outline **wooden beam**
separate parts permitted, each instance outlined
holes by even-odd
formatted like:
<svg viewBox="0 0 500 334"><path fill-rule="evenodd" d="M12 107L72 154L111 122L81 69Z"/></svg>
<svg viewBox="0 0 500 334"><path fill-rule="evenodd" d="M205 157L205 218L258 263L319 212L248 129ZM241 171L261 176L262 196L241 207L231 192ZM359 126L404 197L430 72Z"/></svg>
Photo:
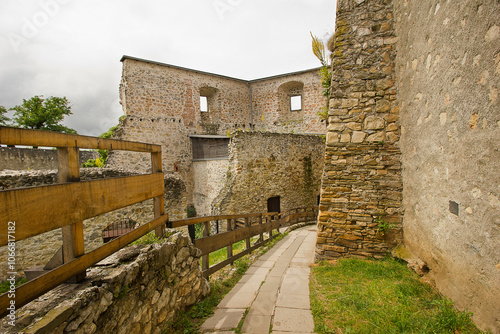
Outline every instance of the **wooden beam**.
<svg viewBox="0 0 500 334"><path fill-rule="evenodd" d="M201 250L203 255L208 254L219 249L230 245L242 240L244 240L264 232L268 230L270 227L274 227L279 225L279 221L275 221L260 225L256 225L249 227L237 229L208 237L201 238L195 240L194 245Z"/></svg>
<svg viewBox="0 0 500 334"><path fill-rule="evenodd" d="M11 145L39 146L52 147L75 147L87 149L125 150L125 151L148 152L161 152L161 146L157 145L144 143L127 141L108 139L93 137L38 130L24 129L0 126L0 144Z"/></svg>
<svg viewBox="0 0 500 334"><path fill-rule="evenodd" d="M277 212L270 213L258 213L238 215L225 215L211 216L197 217L178 220L171 222L173 228L191 225L195 224L202 223L209 221L221 220L230 219L247 218L263 216L272 216L277 214Z"/></svg>
<svg viewBox="0 0 500 334"><path fill-rule="evenodd" d="M160 226L168 221L168 215L164 215L118 238L114 239L93 251L90 252L39 277L16 288L15 293L15 300L17 309L54 288L76 274L83 271L117 251L123 248L132 242ZM10 304L9 293L5 293L0 296L0 318L5 316L8 312L7 308Z"/></svg>
<svg viewBox="0 0 500 334"><path fill-rule="evenodd" d="M158 196L163 196L164 190L163 173L152 174L78 182L32 188L26 188L0 191L0 247L7 243L7 230L8 222L16 222L16 241L21 240L68 225L80 222L86 219L124 207Z"/></svg>

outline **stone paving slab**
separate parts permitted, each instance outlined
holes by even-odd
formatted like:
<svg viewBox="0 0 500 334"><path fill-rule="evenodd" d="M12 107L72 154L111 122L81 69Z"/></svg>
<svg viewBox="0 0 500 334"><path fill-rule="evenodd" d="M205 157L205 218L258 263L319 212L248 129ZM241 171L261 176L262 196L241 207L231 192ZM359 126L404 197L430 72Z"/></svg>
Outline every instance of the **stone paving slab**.
<svg viewBox="0 0 500 334"><path fill-rule="evenodd" d="M223 300L219 303L218 307L226 309L235 309L239 308L246 309L251 305L256 296L256 292L239 292L241 291L235 292L231 291L231 292L227 294Z"/></svg>
<svg viewBox="0 0 500 334"><path fill-rule="evenodd" d="M217 309L214 313L214 315L203 323L201 327L202 332L205 330L215 330L224 331L231 330L237 327L244 315L246 309Z"/></svg>
<svg viewBox="0 0 500 334"><path fill-rule="evenodd" d="M310 310L296 309L288 308L276 307L274 316L273 325L273 331L298 332L309 333L313 333L314 327L314 322L312 314Z"/></svg>
<svg viewBox="0 0 500 334"><path fill-rule="evenodd" d="M282 283L280 289L280 294L292 294L305 295L309 296L309 278L304 276L285 275Z"/></svg>
<svg viewBox="0 0 500 334"><path fill-rule="evenodd" d="M252 315L249 321L245 321L242 328L242 333L257 334L265 334L269 333L270 325L271 327L272 315Z"/></svg>
<svg viewBox="0 0 500 334"><path fill-rule="evenodd" d="M285 308L285 307L297 309L306 309L306 310L310 309L310 302L309 298L304 298L304 295L288 294L279 294L279 295L276 302L276 307L280 307Z"/></svg>

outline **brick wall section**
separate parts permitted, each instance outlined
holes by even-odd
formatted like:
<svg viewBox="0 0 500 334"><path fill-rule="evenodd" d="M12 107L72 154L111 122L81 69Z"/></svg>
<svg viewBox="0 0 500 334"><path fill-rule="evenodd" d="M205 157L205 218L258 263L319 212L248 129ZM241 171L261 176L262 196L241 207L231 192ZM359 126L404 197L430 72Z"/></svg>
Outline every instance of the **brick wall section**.
<svg viewBox="0 0 500 334"><path fill-rule="evenodd" d="M328 130L326 140L325 171L323 177L318 228L317 255L319 259L346 256L381 257L395 244L401 241L401 225L402 221L401 202L402 185L399 143L400 130L399 121L399 110L396 98L394 64L396 55L392 8L392 1L382 0L338 0L337 17L332 63L332 84ZM391 224L395 227L384 234L378 225L381 221Z"/></svg>

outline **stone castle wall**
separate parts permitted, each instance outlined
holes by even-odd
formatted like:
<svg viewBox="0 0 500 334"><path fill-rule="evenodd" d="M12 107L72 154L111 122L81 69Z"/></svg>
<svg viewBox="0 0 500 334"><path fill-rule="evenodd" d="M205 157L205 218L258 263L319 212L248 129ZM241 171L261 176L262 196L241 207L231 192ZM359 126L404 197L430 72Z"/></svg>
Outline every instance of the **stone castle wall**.
<svg viewBox="0 0 500 334"><path fill-rule="evenodd" d="M0 147L0 170L52 170L58 168L57 151L50 149L37 149L13 147ZM100 155L95 151L80 151L80 164L90 159L95 159Z"/></svg>
<svg viewBox="0 0 500 334"><path fill-rule="evenodd" d="M400 136L399 109L396 98L395 74L396 42L391 2L384 0L362 1L338 0L336 30L333 42L332 81L328 129L326 141L325 166L322 183L317 245L317 255L319 259L345 256L382 257L397 243L401 242L402 214L401 206L402 196L402 186L399 141Z"/></svg>
<svg viewBox="0 0 500 334"><path fill-rule="evenodd" d="M500 334L500 240L500 175L499 171L500 153L500 101L498 92L500 88L500 2L496 0L468 1L394 1L398 55L397 60L398 90L402 132L401 143L404 187L403 196L405 246L416 256L427 264L438 289L453 300L458 307L473 312L475 322L481 327Z"/></svg>
<svg viewBox="0 0 500 334"><path fill-rule="evenodd" d="M252 132L237 132L232 138L230 146L230 156L226 182L219 195L214 202L219 207L212 207L214 213L234 214L239 213L267 212L267 200L272 197L280 196L281 212L293 208L317 205L320 187L319 181L323 169L324 139L316 135L302 135Z"/></svg>
<svg viewBox="0 0 500 334"><path fill-rule="evenodd" d="M322 94L320 79L317 69L250 81L246 81L227 77L124 56L122 79L120 93L125 116L120 123L117 138L126 140L152 143L162 145L163 170L167 178L175 179L177 186L184 190L171 195L164 205L173 219L184 218L187 205L194 204L200 214L209 214L212 202L218 195L218 190L223 183L221 179L226 173L226 164L220 171L213 167L224 162L201 163L193 160L191 135L208 135L229 136L234 130L253 130L290 133L324 133L326 128L317 113L326 102ZM151 165L150 158L147 154L112 152L108 161L110 166L117 166L139 171L149 170ZM290 111L289 96L302 94L302 107L300 111ZM201 111L200 96L207 96L208 112ZM209 180L204 177L207 173L202 166L209 168L212 172ZM285 160L289 158L277 152L277 160ZM250 105L250 96L252 96L252 109Z"/></svg>
<svg viewBox="0 0 500 334"><path fill-rule="evenodd" d="M322 94L323 89L320 83L320 77L317 70L313 70L295 74L274 77L272 78L252 81L251 85L253 105L253 121L255 129L261 131L284 133L317 133L324 134L326 130L326 123L319 117L317 113L322 111L326 103L326 98ZM289 95L302 94L302 109L299 111L291 111L289 103Z"/></svg>
<svg viewBox="0 0 500 334"><path fill-rule="evenodd" d="M4 318L0 324L0 329L2 333L100 333L150 333L157 334L164 333L169 323L187 307L194 304L208 294L210 289L207 281L203 278L200 265L201 252L192 245L189 239L177 233L161 244L129 246L112 255L88 270L86 281L80 284L63 284L18 310L19 317L14 328L7 324L8 318Z"/></svg>

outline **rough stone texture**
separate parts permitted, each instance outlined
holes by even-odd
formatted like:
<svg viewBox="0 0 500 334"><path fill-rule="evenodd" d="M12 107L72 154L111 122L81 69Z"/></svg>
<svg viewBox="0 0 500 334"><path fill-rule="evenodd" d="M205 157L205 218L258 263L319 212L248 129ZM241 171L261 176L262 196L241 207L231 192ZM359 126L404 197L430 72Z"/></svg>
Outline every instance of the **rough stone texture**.
<svg viewBox="0 0 500 334"><path fill-rule="evenodd" d="M236 132L232 138L230 146L229 168L227 172L227 180L219 195L214 202L220 206L213 208L214 213L234 214L244 212L267 212L267 200L271 197L280 196L281 212L292 208L317 205L320 187L319 180L323 169L324 141L320 136L249 132Z"/></svg>
<svg viewBox="0 0 500 334"><path fill-rule="evenodd" d="M48 170L57 169L57 152L56 150L9 147L0 147L0 170ZM80 151L80 164L90 159L96 159L99 154L95 151Z"/></svg>
<svg viewBox="0 0 500 334"><path fill-rule="evenodd" d="M379 258L384 257L391 248L402 241L400 230L402 221L401 209L402 195L401 172L401 164L399 160L399 149L391 144L368 144L327 144L318 226L317 251L317 259L323 259L345 256L375 257ZM394 226L388 231L384 231L378 226L381 220Z"/></svg>
<svg viewBox="0 0 500 334"><path fill-rule="evenodd" d="M15 327L9 326L4 318L0 328L2 333L84 333L162 333L163 325L171 321L188 306L192 305L208 294L210 289L207 281L202 276L200 265L201 252L190 243L189 239L178 233L161 244L130 246L105 259L89 270L87 277L82 284L64 284L18 310L18 319Z"/></svg>
<svg viewBox="0 0 500 334"><path fill-rule="evenodd" d="M124 56L122 80L120 88L121 102L126 116L120 123L117 138L158 144L162 145L163 172L170 178L175 178L183 190L177 198L172 197L173 201L166 201L165 205L173 219L184 218L186 207L195 203L199 213L210 214L204 209L211 206L214 194L200 193L201 184L197 183L206 172L201 169L199 162L193 162L192 147L190 135L227 135L236 130L255 130L278 132L313 133L325 133L325 125L316 114L326 102L322 95L320 79L316 69L268 78L247 81ZM125 166L134 170L145 171L150 169L151 162L147 154L112 152L108 161L111 166ZM288 97L300 93L303 95L301 111L289 112ZM200 96L206 96L209 112L200 112ZM252 111L249 95L252 94Z"/></svg>
<svg viewBox="0 0 500 334"><path fill-rule="evenodd" d="M476 1L400 1L394 1L396 23L398 55L397 63L398 89L402 128L401 149L403 154L404 204L405 213L404 224L405 246L417 257L427 264L438 289L453 300L459 308L473 312L475 322L481 327L500 334L500 176L499 172L500 152L500 102L497 95L500 84L500 2L496 0ZM454 209L450 202L458 203L458 214L453 214Z"/></svg>
<svg viewBox="0 0 500 334"><path fill-rule="evenodd" d="M344 256L381 257L402 239L401 231L402 215L401 205L402 187L399 141L399 110L396 98L394 63L396 55L392 8L392 1L382 0L360 1L338 0L335 36L333 40L332 81L328 131L326 140L325 168L323 172L316 256L320 259ZM382 231L379 226L382 221L393 226L389 231Z"/></svg>

